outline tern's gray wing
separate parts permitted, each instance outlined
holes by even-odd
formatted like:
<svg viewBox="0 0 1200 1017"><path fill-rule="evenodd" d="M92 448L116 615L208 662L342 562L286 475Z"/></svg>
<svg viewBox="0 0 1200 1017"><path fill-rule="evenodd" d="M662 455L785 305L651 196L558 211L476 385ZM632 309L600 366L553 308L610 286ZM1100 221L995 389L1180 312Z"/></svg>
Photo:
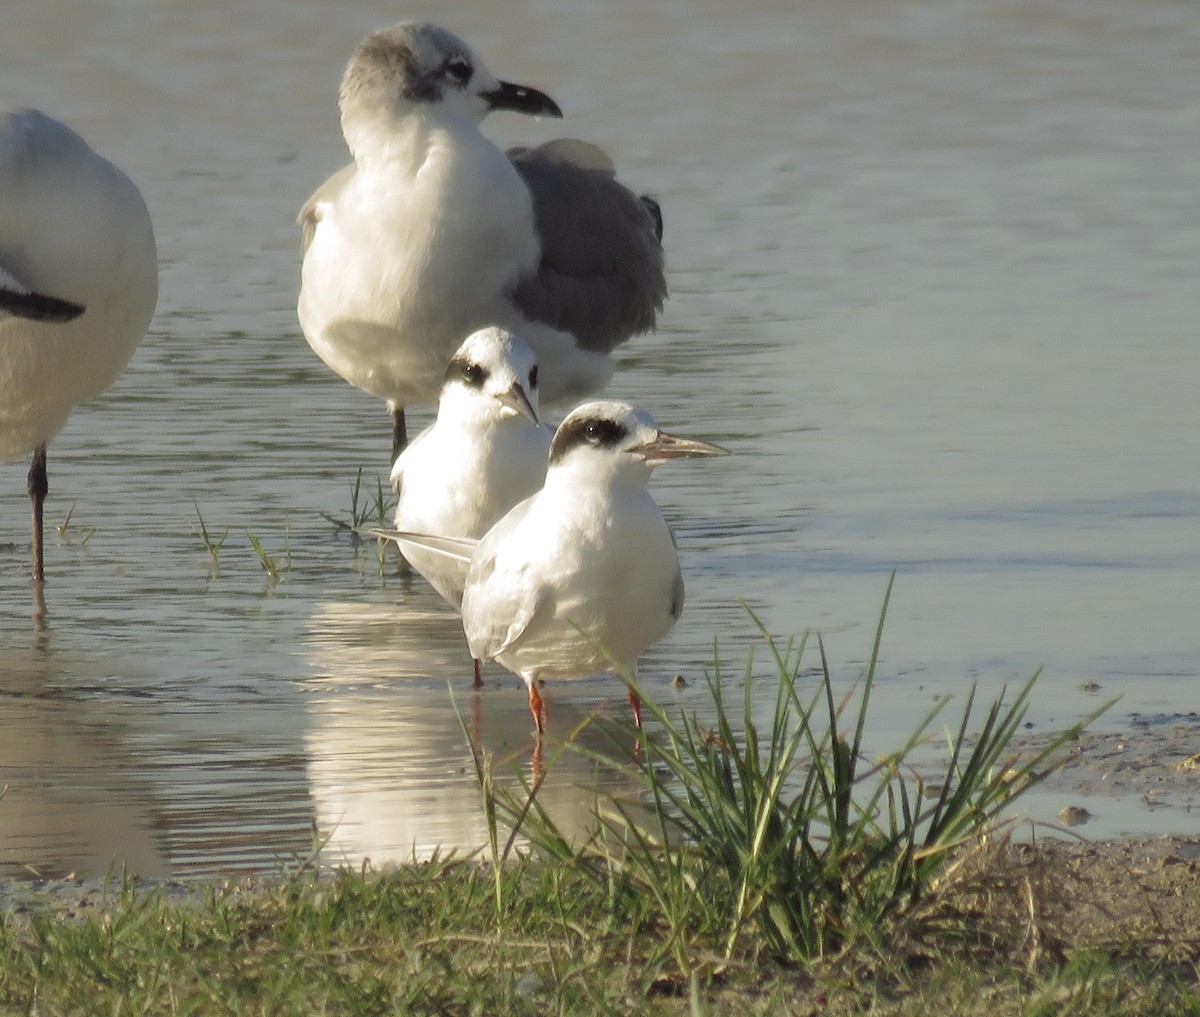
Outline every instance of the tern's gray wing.
<svg viewBox="0 0 1200 1017"><path fill-rule="evenodd" d="M7 313L19 317L37 321L59 323L73 320L84 312L85 306L30 290L0 265L0 314Z"/></svg>
<svg viewBox="0 0 1200 1017"><path fill-rule="evenodd" d="M508 536L520 526L535 495L514 507L491 529L481 542L469 568L462 606L464 629L472 655L481 661L494 659L513 645L542 612L553 609L554 598L551 591L529 574L523 557L504 553Z"/></svg>
<svg viewBox="0 0 1200 1017"><path fill-rule="evenodd" d="M323 206L335 200L357 172L357 164L351 163L332 175L315 191L302 208L297 218L297 222L302 228L302 255L306 252L311 242L317 225L323 214Z"/></svg>
<svg viewBox="0 0 1200 1017"><path fill-rule="evenodd" d="M478 540L466 537L454 537L380 528L368 528L355 531L394 541L398 543L410 543L432 551L446 558L469 564L479 544Z"/></svg>
<svg viewBox="0 0 1200 1017"><path fill-rule="evenodd" d="M520 281L512 297L525 317L575 335L584 349L607 352L637 333L652 329L667 292L661 241L661 214L653 200L640 198L616 181L611 161L599 148L577 140L561 139L533 149L511 149L508 154L532 194L536 228L541 246L541 263L535 274Z"/></svg>

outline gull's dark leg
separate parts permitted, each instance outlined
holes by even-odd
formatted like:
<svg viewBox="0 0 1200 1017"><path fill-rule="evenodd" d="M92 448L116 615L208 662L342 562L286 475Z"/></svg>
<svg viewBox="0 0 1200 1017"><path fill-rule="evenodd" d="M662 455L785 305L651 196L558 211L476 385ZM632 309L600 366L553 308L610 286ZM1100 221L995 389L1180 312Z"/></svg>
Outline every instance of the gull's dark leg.
<svg viewBox="0 0 1200 1017"><path fill-rule="evenodd" d="M389 404L392 418L393 432L392 459L393 464L408 443L406 421L404 407L396 404Z"/></svg>
<svg viewBox="0 0 1200 1017"><path fill-rule="evenodd" d="M481 674L481 663L477 658L473 658L473 666L474 676L472 689L478 690L483 687L483 682Z"/></svg>
<svg viewBox="0 0 1200 1017"><path fill-rule="evenodd" d="M35 581L41 582L44 576L43 529L44 503L48 490L48 481L46 461L46 447L43 443L34 452L28 475L28 490L31 504L32 522L32 576Z"/></svg>

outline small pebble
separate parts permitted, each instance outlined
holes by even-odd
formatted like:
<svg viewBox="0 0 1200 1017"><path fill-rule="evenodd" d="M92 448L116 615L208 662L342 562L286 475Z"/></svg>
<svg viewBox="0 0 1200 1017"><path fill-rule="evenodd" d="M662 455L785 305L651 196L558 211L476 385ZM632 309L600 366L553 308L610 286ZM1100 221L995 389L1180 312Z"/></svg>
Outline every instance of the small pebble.
<svg viewBox="0 0 1200 1017"><path fill-rule="evenodd" d="M1077 806L1065 806L1058 814L1059 819L1065 826L1078 826L1086 824L1092 818L1092 814L1085 808Z"/></svg>

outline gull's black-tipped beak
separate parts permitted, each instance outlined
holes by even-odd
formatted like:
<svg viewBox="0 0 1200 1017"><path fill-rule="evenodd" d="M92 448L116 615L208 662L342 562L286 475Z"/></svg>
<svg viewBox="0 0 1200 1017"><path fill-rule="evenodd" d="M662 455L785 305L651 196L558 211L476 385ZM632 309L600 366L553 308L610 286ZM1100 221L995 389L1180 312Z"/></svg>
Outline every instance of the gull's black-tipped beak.
<svg viewBox="0 0 1200 1017"><path fill-rule="evenodd" d="M525 417L536 425L540 425L539 418L526 393L519 383L514 383L510 389L496 397L498 401Z"/></svg>
<svg viewBox="0 0 1200 1017"><path fill-rule="evenodd" d="M537 116L541 115L562 118L563 114L556 102L548 95L534 88L500 80L498 89L481 93L491 110L502 109Z"/></svg>

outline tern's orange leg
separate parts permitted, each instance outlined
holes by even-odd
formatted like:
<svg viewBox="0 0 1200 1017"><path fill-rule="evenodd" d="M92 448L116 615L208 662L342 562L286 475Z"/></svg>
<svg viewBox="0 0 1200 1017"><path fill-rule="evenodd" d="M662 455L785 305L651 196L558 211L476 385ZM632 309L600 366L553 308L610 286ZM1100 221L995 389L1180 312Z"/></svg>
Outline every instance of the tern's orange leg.
<svg viewBox="0 0 1200 1017"><path fill-rule="evenodd" d="M543 700L538 689L536 678L529 683L529 703L530 711L534 719L538 740L543 737L545 725L545 709Z"/></svg>
<svg viewBox="0 0 1200 1017"><path fill-rule="evenodd" d="M483 681L481 675L481 662L477 659L473 659L473 672L474 676L472 689L478 690L483 687Z"/></svg>
<svg viewBox="0 0 1200 1017"><path fill-rule="evenodd" d="M641 730L642 726L641 711L641 702L637 693L630 689L628 693L628 699L633 712L635 729Z"/></svg>

